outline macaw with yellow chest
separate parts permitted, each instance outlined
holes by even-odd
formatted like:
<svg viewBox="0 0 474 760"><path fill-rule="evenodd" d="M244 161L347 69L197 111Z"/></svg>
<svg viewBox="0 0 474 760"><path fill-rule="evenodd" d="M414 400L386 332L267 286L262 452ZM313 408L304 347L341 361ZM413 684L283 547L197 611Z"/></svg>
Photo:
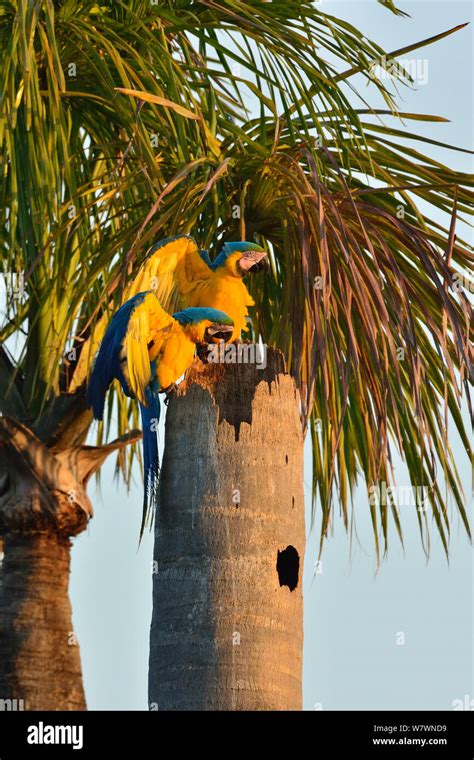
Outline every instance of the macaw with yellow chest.
<svg viewBox="0 0 474 760"><path fill-rule="evenodd" d="M95 419L103 419L106 392L114 379L118 380L125 394L138 400L141 413L143 433L144 491L143 513L140 538L143 532L149 508L156 505L159 470L158 448L156 435L160 412L159 393L169 391L190 366L194 357L197 344L228 342L232 337L235 328L232 319L224 312L211 308L198 307L188 308L171 315L164 310L153 291L136 293L125 302L113 316L108 326L98 352L88 386L88 405L92 406Z"/></svg>
<svg viewBox="0 0 474 760"><path fill-rule="evenodd" d="M146 290L154 290L162 306L170 312L187 307L209 307L224 311L230 316L235 326L231 341L239 340L242 332L247 331L248 307L253 306L254 302L243 281L245 276L262 270L269 264L265 250L256 244L248 242L230 242L225 244L215 260L211 261L207 251L200 250L192 237L184 235L171 238L166 238L153 247L126 292L127 298Z"/></svg>

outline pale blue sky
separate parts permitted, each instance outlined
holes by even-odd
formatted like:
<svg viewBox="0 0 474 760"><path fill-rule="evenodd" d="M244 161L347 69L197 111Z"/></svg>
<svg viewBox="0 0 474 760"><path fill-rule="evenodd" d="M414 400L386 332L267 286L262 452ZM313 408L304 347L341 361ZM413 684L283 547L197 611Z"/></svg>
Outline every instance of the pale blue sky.
<svg viewBox="0 0 474 760"><path fill-rule="evenodd" d="M308 540L304 580L305 610L304 709L451 709L453 700L473 694L472 675L472 549L454 514L449 568L434 532L430 562L426 563L420 544L414 508L401 508L406 544L404 555L393 532L389 555L375 575L373 540L366 499L361 491L356 495L355 508L358 538L350 552L348 538L336 514L333 533L324 550L321 573L314 576L319 524ZM151 581L152 535L146 535L137 553L137 538L142 495L139 471L130 493L113 481L113 462L107 463L102 472L102 498L96 494L94 484L89 487L96 513L87 531L74 541L71 588L75 627L80 642L87 701L90 709L146 709L148 642L151 607ZM428 61L428 82L413 92L403 89L404 109L448 116L452 123L419 126L424 135L472 148L472 27L421 51L419 57ZM424 0L397 3L413 18L396 18L373 0L343 2L324 0L320 9L350 21L389 51L473 19L471 2L435 2ZM465 171L473 171L471 158L432 147L429 154ZM452 441L467 495L471 487L471 467L457 440ZM408 483L401 465L396 468L400 484ZM310 483L310 459L307 455L306 483ZM404 633L405 645L396 644L398 634Z"/></svg>

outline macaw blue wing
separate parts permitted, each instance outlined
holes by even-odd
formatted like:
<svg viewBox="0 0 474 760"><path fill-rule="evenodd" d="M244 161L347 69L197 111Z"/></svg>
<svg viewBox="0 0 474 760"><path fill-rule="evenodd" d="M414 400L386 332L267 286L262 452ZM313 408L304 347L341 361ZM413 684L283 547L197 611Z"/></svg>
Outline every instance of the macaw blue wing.
<svg viewBox="0 0 474 760"><path fill-rule="evenodd" d="M153 292L138 293L127 301L113 316L108 326L99 350L90 379L88 391L88 404L93 407L94 415L97 419L102 419L105 397L107 391L114 378L119 380L126 396L135 397L146 406L146 389L152 378L150 364L149 342L154 341L158 347L175 321L173 317L164 311Z"/></svg>
<svg viewBox="0 0 474 760"><path fill-rule="evenodd" d="M142 303L147 293L139 293L124 304L112 317L100 346L88 386L87 399L88 407L92 406L95 419L102 420L104 408L106 392L116 377L120 382L124 393L128 396L132 395L129 388L122 370L121 359L122 346L126 335L131 316L138 305Z"/></svg>
<svg viewBox="0 0 474 760"><path fill-rule="evenodd" d="M145 292L137 294L127 301L113 316L108 326L97 356L91 376L88 389L88 405L93 407L94 416L98 419L102 419L106 392L114 379L118 379L125 394L138 399L141 413L143 437L144 490L142 522L140 532L141 538L150 508L156 507L159 476L159 457L157 439L157 428L160 414L159 393L159 385L156 373L156 361L150 361L148 345L150 339L160 340L174 322L173 318L162 309L154 294Z"/></svg>
<svg viewBox="0 0 474 760"><path fill-rule="evenodd" d="M202 259L209 268L212 268L212 262L210 256L209 251L205 249L199 249L199 253Z"/></svg>

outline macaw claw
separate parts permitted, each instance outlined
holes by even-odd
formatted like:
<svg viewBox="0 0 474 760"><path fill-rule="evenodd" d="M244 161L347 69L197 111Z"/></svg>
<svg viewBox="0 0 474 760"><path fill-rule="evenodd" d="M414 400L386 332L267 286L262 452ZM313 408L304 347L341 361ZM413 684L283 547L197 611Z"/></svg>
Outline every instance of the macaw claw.
<svg viewBox="0 0 474 760"><path fill-rule="evenodd" d="M203 342L205 343L200 343L196 344L196 354L199 359L202 363L207 364L208 362L208 358L209 346L207 342Z"/></svg>
<svg viewBox="0 0 474 760"><path fill-rule="evenodd" d="M166 388L165 388L160 391L161 392L165 394L164 402L165 406L168 406L172 394L177 388L178 387L176 383L173 383Z"/></svg>

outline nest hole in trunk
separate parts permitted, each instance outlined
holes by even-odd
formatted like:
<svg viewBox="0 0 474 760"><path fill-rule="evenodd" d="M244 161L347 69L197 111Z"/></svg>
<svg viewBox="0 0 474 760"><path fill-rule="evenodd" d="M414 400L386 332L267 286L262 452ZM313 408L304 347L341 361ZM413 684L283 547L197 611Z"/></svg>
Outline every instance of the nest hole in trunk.
<svg viewBox="0 0 474 760"><path fill-rule="evenodd" d="M276 568L278 575L280 586L287 586L291 592L298 587L300 559L298 552L294 546L290 545L285 548L287 549L277 551L277 557Z"/></svg>

